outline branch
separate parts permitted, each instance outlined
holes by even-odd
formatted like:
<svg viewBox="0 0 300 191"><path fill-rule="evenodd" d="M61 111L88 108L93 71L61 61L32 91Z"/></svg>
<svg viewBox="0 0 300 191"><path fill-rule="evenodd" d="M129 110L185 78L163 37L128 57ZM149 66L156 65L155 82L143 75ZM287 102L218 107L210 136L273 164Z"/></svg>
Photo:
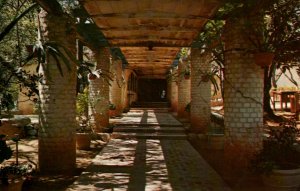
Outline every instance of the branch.
<svg viewBox="0 0 300 191"><path fill-rule="evenodd" d="M35 0L46 12L57 15L57 16L65 14L64 13L64 12L60 4L55 0Z"/></svg>
<svg viewBox="0 0 300 191"><path fill-rule="evenodd" d="M287 77L290 82L297 86L298 86L297 82L294 80L293 75L290 70L290 68L287 69L290 75L290 78L287 74L283 73L286 77Z"/></svg>
<svg viewBox="0 0 300 191"><path fill-rule="evenodd" d="M36 4L36 3L32 5L28 8L22 13L12 21L11 22L11 23L7 25L3 31L3 32L0 33L0 40L1 42L4 38L12 29L18 22L21 19L29 12L37 6L38 4Z"/></svg>

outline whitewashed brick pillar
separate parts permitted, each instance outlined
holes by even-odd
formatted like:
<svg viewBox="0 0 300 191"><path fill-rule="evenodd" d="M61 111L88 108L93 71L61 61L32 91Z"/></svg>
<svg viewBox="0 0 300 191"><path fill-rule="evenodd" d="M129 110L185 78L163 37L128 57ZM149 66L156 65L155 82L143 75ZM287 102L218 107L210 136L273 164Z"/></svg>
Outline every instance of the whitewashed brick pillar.
<svg viewBox="0 0 300 191"><path fill-rule="evenodd" d="M171 103L172 87L172 81L168 79L167 80L167 89L166 94L167 98L166 96L168 103Z"/></svg>
<svg viewBox="0 0 300 191"><path fill-rule="evenodd" d="M76 106L76 66L71 59L68 59L70 68L68 69L62 58L57 57L62 69L63 77L59 71L56 59L47 52L47 58L44 67L40 67L40 72L44 77L43 83L39 84L39 91L41 104L40 117L40 122L41 126L39 130L38 158L39 162L39 169L42 173L65 174L71 173L75 170L76 164L76 142L75 138L76 124L76 116L75 112ZM43 10L38 14L40 15L41 31L45 42L54 42L65 47L75 56L76 51L75 50L76 44L74 31L71 30L70 20L66 16L60 15L52 15ZM66 53L62 48L58 49L68 58L69 58Z"/></svg>
<svg viewBox="0 0 300 191"><path fill-rule="evenodd" d="M189 119L189 113L185 111L185 108L190 101L190 96L191 82L189 77L189 79L185 79L183 75L184 72L187 66L188 65L183 62L187 62L187 60L183 61L179 61L178 66L178 76L179 74L178 81L178 105L177 114L178 118Z"/></svg>
<svg viewBox="0 0 300 191"><path fill-rule="evenodd" d="M115 110L111 110L110 113L111 116L117 116L121 114L123 109L122 106L121 96L122 92L122 86L124 86L122 78L122 61L120 60L112 60L112 64L110 69L113 76L113 81L111 82L110 91L110 100L116 107L116 109Z"/></svg>
<svg viewBox="0 0 300 191"><path fill-rule="evenodd" d="M171 87L172 86L171 102L171 107L173 112L177 112L178 108L178 86L176 81L172 81Z"/></svg>
<svg viewBox="0 0 300 191"><path fill-rule="evenodd" d="M206 133L210 125L211 107L210 101L211 99L211 82L206 80L204 75L209 73L211 69L210 64L211 58L211 54L206 52L201 54L201 49L193 48L191 50L191 114L190 112L191 118L191 131L195 133Z"/></svg>
<svg viewBox="0 0 300 191"><path fill-rule="evenodd" d="M122 69L122 82L123 84L121 88L121 111L123 112L126 107L126 101L127 87L125 77L125 71L126 70Z"/></svg>
<svg viewBox="0 0 300 191"><path fill-rule="evenodd" d="M248 50L252 48L247 35L245 25L245 19L238 19L240 20L227 21L226 25L225 44L226 48L225 57L225 73L224 96L224 107L225 129L225 134L227 141L260 146L262 142L263 112L263 69L254 62L253 54L249 53Z"/></svg>
<svg viewBox="0 0 300 191"><path fill-rule="evenodd" d="M108 127L109 123L109 85L107 81L109 79L106 79L102 77L101 77L91 80L90 79L89 92L89 100L90 104L89 109L89 114L91 118L90 123L95 132L102 132L104 127ZM110 62L110 50L107 48L102 47L97 50L93 50L94 56L95 61L96 59L96 66L95 70L102 70L102 71L107 73L109 72Z"/></svg>
<svg viewBox="0 0 300 191"><path fill-rule="evenodd" d="M177 112L178 106L178 90L177 79L172 79L170 80L171 82L171 93L170 97L171 101L171 109L173 112ZM173 70L172 75L175 75L173 74L178 72Z"/></svg>

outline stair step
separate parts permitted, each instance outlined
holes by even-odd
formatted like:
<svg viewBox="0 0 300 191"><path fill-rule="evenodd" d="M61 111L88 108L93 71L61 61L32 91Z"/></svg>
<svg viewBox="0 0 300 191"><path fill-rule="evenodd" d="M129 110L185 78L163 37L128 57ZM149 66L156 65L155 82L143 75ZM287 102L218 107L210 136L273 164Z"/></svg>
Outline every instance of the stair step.
<svg viewBox="0 0 300 191"><path fill-rule="evenodd" d="M163 108L146 107L138 107L140 108L136 107L131 107L130 110L130 112L140 112L145 110L150 111L152 111L158 113L165 112L169 112L170 108L169 107Z"/></svg>
<svg viewBox="0 0 300 191"><path fill-rule="evenodd" d="M132 107L141 108L165 108L169 107L169 103L167 102L134 102L136 103L132 104Z"/></svg>
<svg viewBox="0 0 300 191"><path fill-rule="evenodd" d="M176 140L185 140L189 137L185 134L175 134L157 133L115 133L115 131L112 135L112 138L117 139L128 139L132 138L143 139L159 139Z"/></svg>
<svg viewBox="0 0 300 191"><path fill-rule="evenodd" d="M117 127L127 126L128 127L183 127L183 125L181 124L173 124L167 123L163 124L155 123L138 123L140 122L134 123L119 123L117 122L113 124Z"/></svg>
<svg viewBox="0 0 300 191"><path fill-rule="evenodd" d="M157 127L147 127L149 128L141 127L125 127L119 126L121 127L116 127L114 128L114 132L126 132L139 133L137 132L146 133L153 133L157 132L166 133L184 133L187 131L183 128L177 127L163 127L165 128Z"/></svg>

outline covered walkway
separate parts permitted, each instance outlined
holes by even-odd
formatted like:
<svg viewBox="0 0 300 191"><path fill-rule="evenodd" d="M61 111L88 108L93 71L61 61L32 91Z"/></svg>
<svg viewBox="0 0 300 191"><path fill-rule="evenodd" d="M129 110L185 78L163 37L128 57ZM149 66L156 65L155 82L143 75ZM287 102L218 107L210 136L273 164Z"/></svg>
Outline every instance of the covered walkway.
<svg viewBox="0 0 300 191"><path fill-rule="evenodd" d="M213 67L213 51L205 48L211 47L211 41L203 44L200 37L207 22L214 18L224 2L219 0L201 1L155 0L151 1L121 0L116 1L98 0L79 0L80 8L73 10L77 23L67 17L63 18L64 12L57 1L38 0L45 10L40 12L41 30L46 42L58 42L72 53L76 52L80 61L90 60L94 65L88 75L88 92L90 123L95 132L102 132L109 124L109 116L118 116L139 102L158 102L167 101L179 119L190 121L189 132L205 135L211 132L211 83L214 76ZM165 166L168 184L162 184L176 189L175 183L185 182L193 188L183 190L193 190L194 186L204 188L210 184L220 188L219 184L211 183L217 175L210 175L211 170L208 166L196 168L194 164L204 164L202 159L185 140L184 130L168 113L149 110L137 110L129 113L122 119L125 124L119 124L117 135L95 160L89 172L85 173L78 183L86 176L93 178L85 183L104 188L112 187L115 178L109 179L105 183L97 182L105 179L106 174L100 171L103 166L112 165L114 170L108 176L116 176L127 177L122 186L129 188L136 182L146 187L162 180L150 177L149 173L153 171L153 166L161 163L150 165L149 161L152 157L148 152L153 151ZM264 83L264 70L254 59L253 45L248 39L248 21L258 26L263 15L256 15L260 18L253 18L248 15L240 15L235 19L222 20L224 30L219 38L220 44L224 47L221 71L226 78L224 82L224 115L222 135L226 141L246 149L248 145L258 148L262 143ZM42 173L62 173L73 172L76 166L75 136L76 118L76 63L71 64L73 68L63 67L64 76L57 70L57 61L55 57L47 61L47 68L43 73L46 81L38 87L41 99L41 127L45 127L39 134L39 168ZM134 171L138 168L143 176L138 176L144 181L135 181ZM64 30L71 22L74 26L75 31ZM186 169L187 175L170 169ZM111 86L107 83L110 72L113 79ZM181 176L178 180L187 180L192 182L174 180L172 175ZM60 156L59 166L55 156ZM145 99L146 94L153 100ZM144 83L154 85L145 87ZM201 168L210 170L203 172ZM96 169L100 172L92 173ZM69 57L66 51L64 56ZM116 182L121 182L118 177ZM141 164L141 168L135 166ZM92 182L94 176L96 182Z"/></svg>
<svg viewBox="0 0 300 191"><path fill-rule="evenodd" d="M164 109L133 109L120 119L112 119L117 126L114 131L113 138L108 144L95 158L91 164L82 174L74 184L70 186L68 190L127 190L131 191L154 190L187 190L191 191L195 190L199 191L204 190L215 191L219 190L226 191L230 189L221 178L208 164L190 144L186 139L187 138L183 125Z"/></svg>

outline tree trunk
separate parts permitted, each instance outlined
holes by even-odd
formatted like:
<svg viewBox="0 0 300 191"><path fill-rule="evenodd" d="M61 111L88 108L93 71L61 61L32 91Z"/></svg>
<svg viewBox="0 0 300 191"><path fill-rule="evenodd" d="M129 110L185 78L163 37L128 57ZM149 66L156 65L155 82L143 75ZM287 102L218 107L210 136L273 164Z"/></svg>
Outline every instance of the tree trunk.
<svg viewBox="0 0 300 191"><path fill-rule="evenodd" d="M264 94L263 103L264 113L266 113L268 117L276 121L281 121L282 118L276 115L271 107L271 103L270 102L271 98L270 93L269 93L272 87L272 79L274 67L277 65L274 63L272 63L271 67L265 67L264 70Z"/></svg>

